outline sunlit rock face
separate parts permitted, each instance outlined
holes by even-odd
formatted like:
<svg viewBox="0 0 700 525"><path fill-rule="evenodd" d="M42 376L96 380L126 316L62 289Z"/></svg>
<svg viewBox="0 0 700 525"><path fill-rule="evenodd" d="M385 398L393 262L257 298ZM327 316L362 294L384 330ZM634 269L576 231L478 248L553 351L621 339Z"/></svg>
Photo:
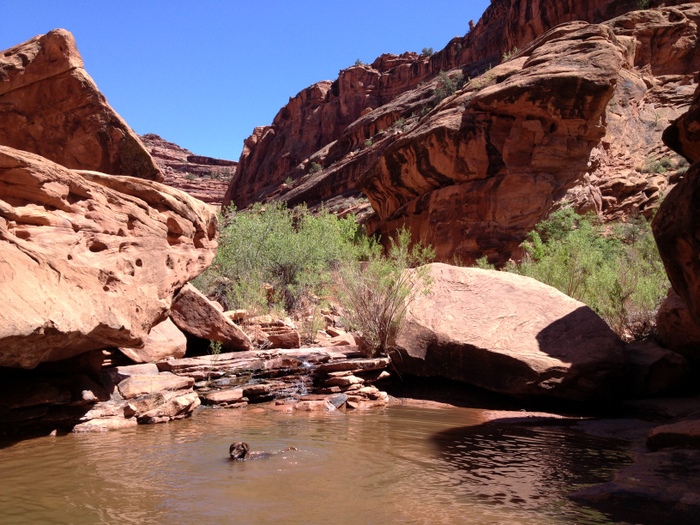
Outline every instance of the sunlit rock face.
<svg viewBox="0 0 700 525"><path fill-rule="evenodd" d="M166 317L175 293L210 264L217 246L217 217L214 209L180 191L155 182L131 177L72 170L33 154L0 145L0 303L0 366L31 368L42 362L63 359L97 348L142 346L152 326Z"/></svg>
<svg viewBox="0 0 700 525"><path fill-rule="evenodd" d="M83 67L83 63L72 34L65 30L57 29L9 49L0 52L0 144L35 153L69 168L93 170L109 174L127 175L152 180L162 180L162 174L138 137L111 107Z"/></svg>

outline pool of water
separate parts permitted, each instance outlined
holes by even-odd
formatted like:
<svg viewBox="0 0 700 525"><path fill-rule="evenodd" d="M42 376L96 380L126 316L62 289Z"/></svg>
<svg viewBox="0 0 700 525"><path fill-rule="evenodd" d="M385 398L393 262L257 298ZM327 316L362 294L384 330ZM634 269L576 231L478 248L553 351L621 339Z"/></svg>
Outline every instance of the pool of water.
<svg viewBox="0 0 700 525"><path fill-rule="evenodd" d="M561 426L482 425L480 411L467 409L433 409L395 406L358 413L289 414L257 409L229 410L203 409L189 420L96 435L68 435L27 440L0 448L0 523L5 524L230 524L515 524L597 524L614 523L602 514L567 500L566 494L586 484L605 481L629 459L624 443L585 436ZM249 442L251 450L276 451L292 445L298 449L260 460L228 461L228 444L238 440Z"/></svg>

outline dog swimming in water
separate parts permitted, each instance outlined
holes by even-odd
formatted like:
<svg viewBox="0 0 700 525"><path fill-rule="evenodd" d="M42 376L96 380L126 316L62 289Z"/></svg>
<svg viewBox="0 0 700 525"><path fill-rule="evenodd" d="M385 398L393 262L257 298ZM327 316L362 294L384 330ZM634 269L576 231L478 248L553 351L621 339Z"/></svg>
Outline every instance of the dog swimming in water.
<svg viewBox="0 0 700 525"><path fill-rule="evenodd" d="M231 460L261 459L267 459L281 452L296 450L298 449L294 447L288 447L281 451L277 452L257 452L255 451L251 452L248 444L244 442L235 442L230 445L229 450L229 455Z"/></svg>

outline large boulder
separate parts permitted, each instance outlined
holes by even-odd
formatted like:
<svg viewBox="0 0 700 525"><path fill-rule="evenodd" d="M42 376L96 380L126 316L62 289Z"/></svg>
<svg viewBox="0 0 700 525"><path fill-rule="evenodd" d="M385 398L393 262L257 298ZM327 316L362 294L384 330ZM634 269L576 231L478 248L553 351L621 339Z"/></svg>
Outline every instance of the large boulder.
<svg viewBox="0 0 700 525"><path fill-rule="evenodd" d="M421 376L437 376L459 381L504 394L523 396L546 396L582 401L606 398L617 395L626 362L624 345L617 335L587 306L533 279L509 273L470 268L463 268L437 263L424 267L431 282L428 293L417 297L409 306L406 321L397 338L397 348L400 354L394 361L400 371Z"/></svg>
<svg viewBox="0 0 700 525"><path fill-rule="evenodd" d="M668 295L659 308L657 315L657 325L658 339L662 345L684 356L690 362L694 364L700 364L700 325L693 318L685 302L674 290L670 290Z"/></svg>
<svg viewBox="0 0 700 525"><path fill-rule="evenodd" d="M162 180L162 174L138 137L110 106L86 71L72 34L66 30L56 29L0 53L0 144L35 153L70 168L94 170L110 174L123 174L151 180Z"/></svg>
<svg viewBox="0 0 700 525"><path fill-rule="evenodd" d="M214 257L217 244L217 222L215 210L182 192L154 182L137 178L71 170L33 154L0 145L0 302L5 305L0 311L0 366L32 368L42 362L64 359L92 349L142 346L152 326L167 315L174 293L208 266Z"/></svg>
<svg viewBox="0 0 700 525"><path fill-rule="evenodd" d="M150 363L170 358L180 358L184 357L187 349L187 338L168 317L163 322L159 323L152 328L142 348L119 348L123 354L136 363Z"/></svg>
<svg viewBox="0 0 700 525"><path fill-rule="evenodd" d="M690 316L696 323L700 323L700 257L700 216L697 212L700 207L700 163L695 163L688 171L682 180L667 195L652 223L653 231L660 255L673 288L687 305Z"/></svg>
<svg viewBox="0 0 700 525"><path fill-rule="evenodd" d="M175 325L183 331L196 337L222 343L222 348L229 350L252 350L252 344L249 337L211 301L192 285L188 283L178 294L174 299L170 315Z"/></svg>

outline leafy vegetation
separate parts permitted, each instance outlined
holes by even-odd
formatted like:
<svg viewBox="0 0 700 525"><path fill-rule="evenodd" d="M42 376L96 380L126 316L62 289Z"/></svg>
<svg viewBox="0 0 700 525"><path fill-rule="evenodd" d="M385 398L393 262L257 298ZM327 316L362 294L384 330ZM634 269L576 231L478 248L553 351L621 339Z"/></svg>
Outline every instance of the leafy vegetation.
<svg viewBox="0 0 700 525"><path fill-rule="evenodd" d="M319 309L326 306L329 298L340 300L348 328L358 331L369 356L387 352L404 317L406 307L419 291L413 278L403 270L431 260L434 253L418 244L410 248L410 234L404 229L392 240L385 257L379 244L365 235L352 217L340 218L324 211L313 215L304 207L291 210L280 204L258 205L247 211L228 210L222 218L219 249L213 265L194 282L203 292L219 301L228 309L245 309L253 316L273 310L282 310L300 320L300 326L307 339L312 339L322 320Z"/></svg>
<svg viewBox="0 0 700 525"><path fill-rule="evenodd" d="M422 56L427 57L432 56L434 53L434 51L432 47L426 47L422 49L421 54Z"/></svg>
<svg viewBox="0 0 700 525"><path fill-rule="evenodd" d="M625 340L643 339L651 335L655 325L655 314L670 285L656 248L649 223L641 216L613 226L603 226L594 215L579 216L569 207L564 207L539 224L523 245L527 255L521 263L510 265L508 270L532 277L557 288L564 293L589 305Z"/></svg>
<svg viewBox="0 0 700 525"><path fill-rule="evenodd" d="M502 58L502 62L505 62L509 60L518 53L519 49L515 46L514 48L510 50L503 53Z"/></svg>
<svg viewBox="0 0 700 525"><path fill-rule="evenodd" d="M377 251L373 252L369 260L361 263L356 261L343 265L341 272L339 299L346 309L345 320L348 327L358 333L362 340L365 354L369 356L388 353L405 318L407 307L419 294L427 292L430 283L425 268L418 268L412 273L405 271L411 268L415 268L434 260L434 251L429 247L425 247L418 243L410 247L410 232L402 228L390 242L387 255L383 256Z"/></svg>
<svg viewBox="0 0 700 525"><path fill-rule="evenodd" d="M323 166L320 163L316 162L312 162L309 168L308 173L311 174L319 172L323 170Z"/></svg>
<svg viewBox="0 0 700 525"><path fill-rule="evenodd" d="M463 74L461 71L454 73L451 75L442 70L438 76L438 84L435 90L433 101L433 106L437 106L441 101L448 97L453 95L453 94L464 86L464 79Z"/></svg>
<svg viewBox="0 0 700 525"><path fill-rule="evenodd" d="M247 211L228 210L222 218L219 249L211 267L195 281L195 285L218 300L228 309L244 308L252 314L267 312L270 306L280 307L289 312L300 309L306 297L321 294L324 288L331 280L331 270L347 259L359 259L370 247L370 241L361 235L353 218L340 219L326 212L313 215L304 208L289 210L281 203L266 206L258 205Z"/></svg>

